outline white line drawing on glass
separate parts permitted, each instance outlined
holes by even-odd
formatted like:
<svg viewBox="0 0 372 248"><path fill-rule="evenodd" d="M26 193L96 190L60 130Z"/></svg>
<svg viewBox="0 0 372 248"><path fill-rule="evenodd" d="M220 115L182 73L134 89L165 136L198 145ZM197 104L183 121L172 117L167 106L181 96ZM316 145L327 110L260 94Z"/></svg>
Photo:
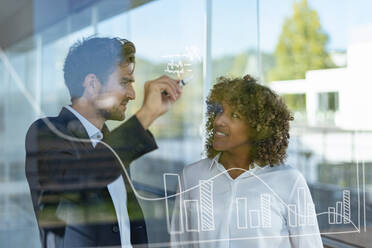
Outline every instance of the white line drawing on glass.
<svg viewBox="0 0 372 248"><path fill-rule="evenodd" d="M204 231L211 231L215 230L214 217L213 196L213 181L211 180L200 180L200 201L201 223L201 230Z"/></svg>
<svg viewBox="0 0 372 248"><path fill-rule="evenodd" d="M306 205L306 201L305 188L301 187L297 189L297 201L298 207L297 205L298 217L298 225L302 226L306 225L306 213L305 209L307 204Z"/></svg>
<svg viewBox="0 0 372 248"><path fill-rule="evenodd" d="M249 210L250 227L253 228L259 228L261 225L260 211L258 210Z"/></svg>
<svg viewBox="0 0 372 248"><path fill-rule="evenodd" d="M186 46L185 48L185 52L183 53L177 54L173 54L162 56L163 58L167 58L168 60L166 67L165 71L164 72L177 75L178 78L181 78L184 74L188 72L192 72L191 66L193 61L201 61L200 51L199 51L197 47L193 46Z"/></svg>
<svg viewBox="0 0 372 248"><path fill-rule="evenodd" d="M192 70L187 68L191 66L192 65L188 63L184 63L181 59L178 59L176 62L176 57L171 57L169 63L168 61L167 66L164 72L172 74L176 74L179 79L185 72L192 72Z"/></svg>
<svg viewBox="0 0 372 248"><path fill-rule="evenodd" d="M261 214L262 222L261 220L262 226L262 227L266 228L270 228L271 226L271 195L266 193L260 195L261 206Z"/></svg>
<svg viewBox="0 0 372 248"><path fill-rule="evenodd" d="M164 173L163 176L164 187L165 199L166 211L167 225L168 233L173 234L179 233L183 233L183 220L182 215L183 217L182 206L182 196L181 194L178 198L174 197L175 201L179 201L178 205L180 209L172 211L179 211L179 214L175 217L180 218L178 223L180 223L179 227L174 226L171 229L171 221L172 215L169 214L169 203L168 192L167 179L171 177L175 177L177 181L177 186L180 192L182 192L182 188L180 180L180 176L178 174L170 173Z"/></svg>
<svg viewBox="0 0 372 248"><path fill-rule="evenodd" d="M337 224L341 224L342 222L342 216L343 218L342 212L343 214L342 209L342 202L338 201L336 203L336 214L337 212L336 218L336 222Z"/></svg>
<svg viewBox="0 0 372 248"><path fill-rule="evenodd" d="M336 211L334 207L328 207L328 218L329 224L335 224L336 222Z"/></svg>
<svg viewBox="0 0 372 248"><path fill-rule="evenodd" d="M351 214L350 203L350 190L344 190L343 193L343 210L344 222L346 224L350 223Z"/></svg>
<svg viewBox="0 0 372 248"><path fill-rule="evenodd" d="M237 211L236 209L237 217L237 228L240 229L247 229L248 227L247 208L247 198L236 198L236 205ZM241 217L244 216L243 218Z"/></svg>
<svg viewBox="0 0 372 248"><path fill-rule="evenodd" d="M297 206L293 204L289 204L291 205L288 205L288 224L290 227L294 227L297 226Z"/></svg>
<svg viewBox="0 0 372 248"><path fill-rule="evenodd" d="M341 223L347 224L351 223L351 218L350 197L350 190L343 190L342 195L342 202L338 201L335 203L335 207L329 207L328 210L328 223L331 224L343 224Z"/></svg>
<svg viewBox="0 0 372 248"><path fill-rule="evenodd" d="M191 232L198 232L200 231L200 227L199 208L199 204L198 200L184 200L184 204L186 224L186 231ZM196 227L191 226L191 223L188 222L188 214L190 210L190 212L194 212L196 213L195 220L192 221L193 225L194 224L196 223Z"/></svg>
<svg viewBox="0 0 372 248"><path fill-rule="evenodd" d="M307 225L315 225L316 223L316 215L312 214L315 212L315 205L311 203L308 203L307 206Z"/></svg>
<svg viewBox="0 0 372 248"><path fill-rule="evenodd" d="M37 115L45 115L37 104L34 98L27 90L24 85L25 85L0 46L0 59L3 63L6 70L8 70L11 77L18 88L25 97L28 102ZM115 151L107 143L97 140L110 150L118 160L123 169L124 174L128 181L136 197L142 200L153 201L166 200L172 197L180 196L184 193L192 190L199 186L199 185L188 189L184 191L181 190L175 194L163 197L157 197L151 198L143 196L136 190L123 162ZM344 219L349 220L356 230L346 231L322 232L319 234L337 234L361 232L361 216L360 201L359 164L359 160L356 158L357 202L358 204L357 225L349 218L344 217ZM63 134L47 119L44 120L47 126L57 135L67 140L91 143L91 139L85 139L77 138ZM277 195L273 189L269 186L260 178L256 174L251 173L255 177L267 187L279 201L288 207L288 205ZM365 198L365 182L364 160L362 160L362 177L363 197ZM170 243L159 243L151 246L155 247L160 247ZM363 223L365 233L366 231L366 216L364 213ZM216 241L235 240L234 238L230 239L226 239L210 240L210 242ZM304 236L309 236L314 234L305 234L301 235L289 235L293 237ZM315 214L318 216L329 214L330 211ZM366 212L365 200L363 198L363 212ZM223 172L209 179L212 180L225 172ZM247 237L243 239L254 239L258 237ZM232 168L227 171L236 170L236 168ZM189 243L200 243L197 241L193 242L186 242ZM261 237L264 238L272 238L272 236L267 237ZM333 211L334 215L338 214ZM244 171L248 170L240 169Z"/></svg>

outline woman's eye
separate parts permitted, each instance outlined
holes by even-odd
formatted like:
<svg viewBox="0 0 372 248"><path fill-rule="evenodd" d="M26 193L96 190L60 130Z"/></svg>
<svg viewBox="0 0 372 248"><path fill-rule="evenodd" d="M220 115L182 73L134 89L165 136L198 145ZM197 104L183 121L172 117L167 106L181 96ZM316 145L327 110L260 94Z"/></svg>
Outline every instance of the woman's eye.
<svg viewBox="0 0 372 248"><path fill-rule="evenodd" d="M240 119L239 115L235 113L232 113L231 117L232 115L232 118L235 118Z"/></svg>

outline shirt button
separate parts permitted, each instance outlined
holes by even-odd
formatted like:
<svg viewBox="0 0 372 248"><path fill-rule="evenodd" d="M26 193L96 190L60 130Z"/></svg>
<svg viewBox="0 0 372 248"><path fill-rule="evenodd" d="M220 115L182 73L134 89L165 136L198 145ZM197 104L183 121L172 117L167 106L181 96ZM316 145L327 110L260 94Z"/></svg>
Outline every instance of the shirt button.
<svg viewBox="0 0 372 248"><path fill-rule="evenodd" d="M112 229L113 232L117 233L118 231L118 226L114 225Z"/></svg>

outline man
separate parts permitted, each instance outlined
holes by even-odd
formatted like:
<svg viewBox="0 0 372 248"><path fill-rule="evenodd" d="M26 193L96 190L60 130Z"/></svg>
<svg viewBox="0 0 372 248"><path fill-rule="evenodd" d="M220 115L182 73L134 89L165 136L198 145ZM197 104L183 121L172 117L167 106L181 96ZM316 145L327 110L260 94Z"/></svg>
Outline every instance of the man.
<svg viewBox="0 0 372 248"><path fill-rule="evenodd" d="M169 110L182 93L176 80L164 76L145 83L144 100L142 106L133 117L110 133L105 124L106 120L124 120L127 103L135 98L134 84L135 48L134 43L116 38L91 38L77 43L71 47L64 64L64 78L70 94L72 104L63 108L58 116L39 119L30 126L26 138L26 175L30 188L34 209L38 224L43 247L100 247L104 246L133 247L130 245L147 243L147 234L142 212L129 181L128 172L123 166L128 167L131 161L157 148L154 138L147 130L154 120Z"/></svg>

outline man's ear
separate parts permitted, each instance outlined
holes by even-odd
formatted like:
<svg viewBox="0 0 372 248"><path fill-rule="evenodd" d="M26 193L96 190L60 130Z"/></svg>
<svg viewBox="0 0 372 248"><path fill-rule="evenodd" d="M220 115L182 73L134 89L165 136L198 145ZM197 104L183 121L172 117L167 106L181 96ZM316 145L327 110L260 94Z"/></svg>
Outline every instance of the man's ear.
<svg viewBox="0 0 372 248"><path fill-rule="evenodd" d="M85 89L84 94L85 95L89 97L93 97L97 95L99 93L100 87L101 85L99 80L95 74L91 73L86 75L84 81L83 85Z"/></svg>

